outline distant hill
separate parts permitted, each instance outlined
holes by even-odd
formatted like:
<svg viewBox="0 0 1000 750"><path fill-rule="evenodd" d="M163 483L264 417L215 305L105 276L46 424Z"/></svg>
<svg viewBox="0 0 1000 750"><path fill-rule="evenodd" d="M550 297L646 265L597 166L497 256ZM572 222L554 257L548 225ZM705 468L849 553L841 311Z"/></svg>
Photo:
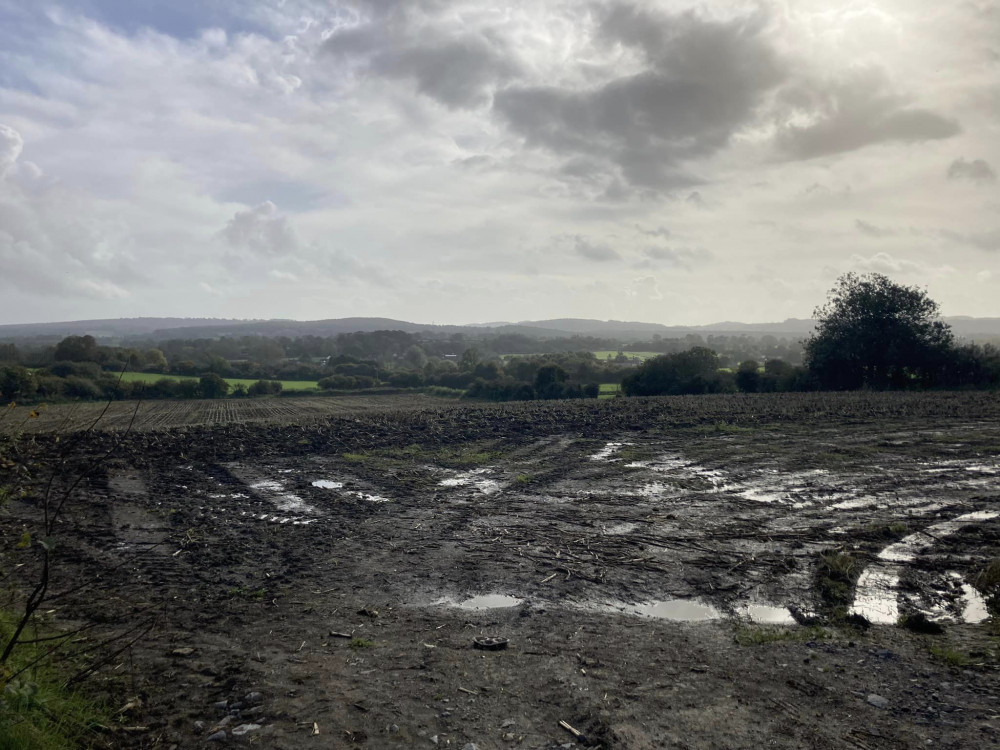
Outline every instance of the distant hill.
<svg viewBox="0 0 1000 750"><path fill-rule="evenodd" d="M275 319L267 320L251 320L196 318L133 318L29 324L0 325L0 341L15 341L19 339L54 342L68 335L92 335L103 343L250 335L295 337L304 335L333 336L341 333L397 330L409 333L427 332L448 335L460 333L475 336L490 332L498 334L517 334L542 339L584 336L617 340L623 342L649 340L655 334L667 339L690 335L770 335L787 338L803 338L812 331L815 321L794 318L779 322L763 323L724 322L695 326L670 326L656 323L570 318L463 325L424 324L385 318L352 317L348 318L308 321ZM1000 338L1000 318L981 318L954 316L945 319L959 338Z"/></svg>

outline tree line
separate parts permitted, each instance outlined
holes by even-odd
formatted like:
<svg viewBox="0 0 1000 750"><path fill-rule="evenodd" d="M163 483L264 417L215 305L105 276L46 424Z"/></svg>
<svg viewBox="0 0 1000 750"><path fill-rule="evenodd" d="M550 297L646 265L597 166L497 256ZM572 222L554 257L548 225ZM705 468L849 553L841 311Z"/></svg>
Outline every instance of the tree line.
<svg viewBox="0 0 1000 750"><path fill-rule="evenodd" d="M326 392L432 388L449 394L496 401L596 397L602 383L620 383L624 395L645 395L818 390L930 388L992 388L1000 385L1000 351L995 346L959 343L939 317L937 304L920 288L900 286L881 274L847 275L838 280L826 303L816 310L817 328L809 338L793 347L776 337L710 336L708 341L731 348L746 347L737 363L691 334L681 339L658 339L619 347L622 356L601 361L590 351L563 351L507 356L469 344L463 333L437 338L429 343L418 334L390 331L349 333L327 338L270 339L254 336L213 340L167 341L159 348L101 346L92 336L68 336L53 346L21 352L14 344L0 344L0 398L9 399L237 398L280 395L283 380L311 381ZM628 362L627 351L666 351L635 368ZM125 370L164 375L152 382L126 381L118 377ZM225 378L255 380L251 385L231 385ZM588 339L565 339L564 343L596 343ZM520 345L513 334L506 337L507 344ZM790 352L793 361L773 355ZM298 359L288 357L289 350L301 353Z"/></svg>

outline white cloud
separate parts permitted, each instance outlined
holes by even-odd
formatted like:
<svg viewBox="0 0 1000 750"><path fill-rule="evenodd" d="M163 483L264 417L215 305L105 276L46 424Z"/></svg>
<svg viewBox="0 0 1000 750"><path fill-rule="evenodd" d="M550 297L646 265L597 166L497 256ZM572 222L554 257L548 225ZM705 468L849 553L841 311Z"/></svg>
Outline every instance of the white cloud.
<svg viewBox="0 0 1000 750"><path fill-rule="evenodd" d="M286 217L279 215L277 206L270 201L266 201L251 209L237 212L229 222L221 234L228 244L234 248L268 256L286 256L295 252L298 247L298 241L293 230Z"/></svg>
<svg viewBox="0 0 1000 750"><path fill-rule="evenodd" d="M0 123L0 178L4 177L14 166L18 159L23 149L23 140L20 134L10 126Z"/></svg>
<svg viewBox="0 0 1000 750"><path fill-rule="evenodd" d="M957 313L997 314L985 283L980 296L965 287L1000 244L989 190L998 160L996 62L989 58L1000 24L984 3L943 4L920 0L723 3L534 2L499 5L483 1L287 0L278 4L177 2L170 17L186 19L180 31L140 4L75 4L57 1L43 8L26 4L0 31L5 67L0 92L0 287L0 315L6 320L176 314L324 317L361 314L455 322L476 318L486 304L491 318L634 317L672 323L807 315L830 283L824 269L878 268L914 281L933 280L936 294Z"/></svg>
<svg viewBox="0 0 1000 750"><path fill-rule="evenodd" d="M855 254L851 258L854 269L863 272L876 272L895 277L904 277L933 278L951 275L955 273L955 269L949 265L933 266L923 262L909 260L895 257L886 252L881 252L868 257Z"/></svg>

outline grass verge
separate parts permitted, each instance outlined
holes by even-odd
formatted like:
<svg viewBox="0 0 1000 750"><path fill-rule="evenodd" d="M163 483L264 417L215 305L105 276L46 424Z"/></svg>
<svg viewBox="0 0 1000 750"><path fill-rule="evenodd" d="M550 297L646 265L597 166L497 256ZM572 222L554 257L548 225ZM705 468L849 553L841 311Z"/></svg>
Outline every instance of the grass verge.
<svg viewBox="0 0 1000 750"><path fill-rule="evenodd" d="M25 644L16 648L0 676L0 748L7 750L66 750L97 746L107 728L107 713L100 704L81 693L68 690L62 686L69 675L60 673L60 664L44 659L37 665L31 666L53 643L46 642L39 644ZM11 613L0 610L0 643L6 643L12 633L15 619Z"/></svg>

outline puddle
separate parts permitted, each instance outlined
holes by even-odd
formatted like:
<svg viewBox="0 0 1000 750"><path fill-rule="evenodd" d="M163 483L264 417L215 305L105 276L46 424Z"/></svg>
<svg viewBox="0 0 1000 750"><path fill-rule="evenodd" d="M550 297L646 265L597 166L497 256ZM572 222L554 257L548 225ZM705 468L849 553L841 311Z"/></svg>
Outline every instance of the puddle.
<svg viewBox="0 0 1000 750"><path fill-rule="evenodd" d="M634 493L641 497L661 497L668 494L678 495L676 488L661 482L646 483L643 487L637 489Z"/></svg>
<svg viewBox="0 0 1000 750"><path fill-rule="evenodd" d="M312 486L324 489L340 489L344 487L344 483L335 481L321 479L311 482Z"/></svg>
<svg viewBox="0 0 1000 750"><path fill-rule="evenodd" d="M306 503L303 499L294 493L286 492L283 484L274 480L264 480L250 484L250 488L259 491L263 494L270 494L269 500L274 503L278 510L310 513L315 512L314 508Z"/></svg>
<svg viewBox="0 0 1000 750"><path fill-rule="evenodd" d="M942 537L951 535L970 523L990 520L1000 517L1000 511L976 511L961 515L953 519L936 524L906 537L882 550L877 557L882 560L896 562L910 562L920 553L929 548Z"/></svg>
<svg viewBox="0 0 1000 750"><path fill-rule="evenodd" d="M871 566L862 573L857 582L855 600L850 612L864 617L873 624L896 624L899 618L898 597L899 572L897 566L883 567Z"/></svg>
<svg viewBox="0 0 1000 750"><path fill-rule="evenodd" d="M880 560L863 571L856 586L855 600L850 612L862 615L874 624L895 624L899 616L899 583L903 564L914 560L918 554L925 552L943 537L953 534L970 523L990 520L1000 517L1000 511L975 511L932 525L885 548L877 555ZM966 591L967 608L972 608L972 616L978 616L978 604L973 596ZM981 608L985 611L985 602Z"/></svg>
<svg viewBox="0 0 1000 750"><path fill-rule="evenodd" d="M602 527L602 533L606 535L623 535L628 534L634 531L638 528L638 523L626 522Z"/></svg>
<svg viewBox="0 0 1000 750"><path fill-rule="evenodd" d="M593 609L635 615L643 617L680 622L704 622L721 619L724 615L714 607L694 599L670 599L635 604L615 603L604 604L587 607Z"/></svg>
<svg viewBox="0 0 1000 750"><path fill-rule="evenodd" d="M743 498L757 502L770 503L776 503L785 501L788 498L786 493L771 492L758 488L750 488L739 493Z"/></svg>
<svg viewBox="0 0 1000 750"><path fill-rule="evenodd" d="M987 607L987 603L979 591L967 583L963 583L962 586L965 602L962 614L962 617L965 622L971 624L978 624L990 619L990 614Z"/></svg>
<svg viewBox="0 0 1000 750"><path fill-rule="evenodd" d="M477 469L458 473L453 476L441 480L438 484L443 487L456 487L471 486L483 494L494 494L500 491L502 487L499 481L483 476L490 470L486 469Z"/></svg>
<svg viewBox="0 0 1000 750"><path fill-rule="evenodd" d="M508 595L498 594L484 594L475 596L469 598L458 602L446 598L438 600L433 604L452 606L462 609L471 610L497 609L514 607L523 603L523 599Z"/></svg>
<svg viewBox="0 0 1000 750"><path fill-rule="evenodd" d="M598 461L609 460L611 456L620 451L623 446L630 445L630 443L618 442L609 442L601 449L596 453L590 456L588 460L593 461Z"/></svg>
<svg viewBox="0 0 1000 750"><path fill-rule="evenodd" d="M738 607L736 611L739 616L746 618L757 624L790 625L795 625L796 623L790 612L787 608L755 603Z"/></svg>
<svg viewBox="0 0 1000 750"><path fill-rule="evenodd" d="M390 502L390 499L380 495L358 491L355 491L347 493L361 500L374 503L386 503Z"/></svg>
<svg viewBox="0 0 1000 750"><path fill-rule="evenodd" d="M871 507L880 505L883 501L874 497L859 497L836 503L828 507L833 510L851 510Z"/></svg>

